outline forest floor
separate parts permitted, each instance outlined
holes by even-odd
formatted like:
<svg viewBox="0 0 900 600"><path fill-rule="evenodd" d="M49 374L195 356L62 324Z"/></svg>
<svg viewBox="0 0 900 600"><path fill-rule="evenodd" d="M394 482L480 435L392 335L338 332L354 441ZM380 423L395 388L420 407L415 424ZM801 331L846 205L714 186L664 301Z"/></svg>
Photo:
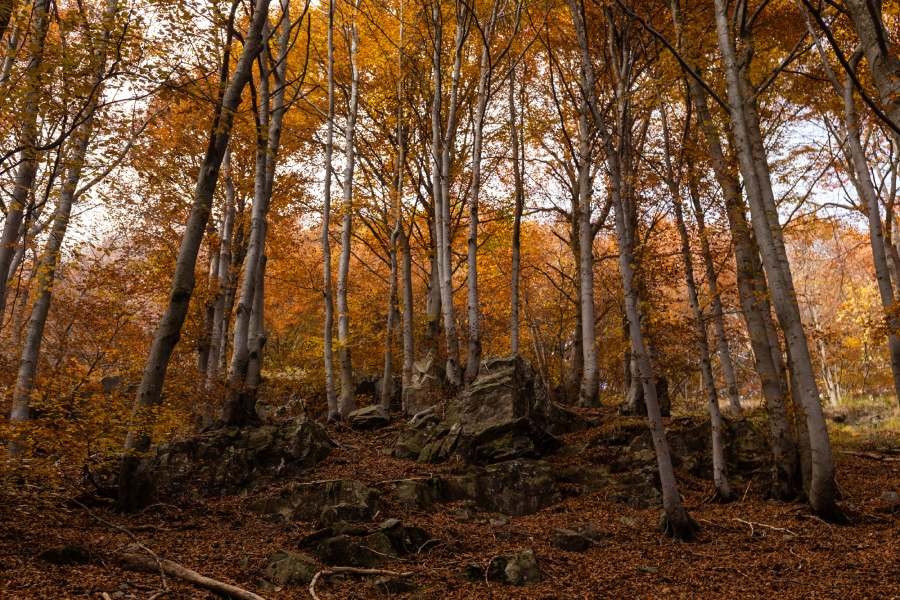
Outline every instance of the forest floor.
<svg viewBox="0 0 900 600"><path fill-rule="evenodd" d="M900 433L872 436L842 425L833 425L838 478L849 525L829 524L812 515L807 506L766 500L750 484L731 504L712 503L712 483L678 473L687 509L702 528L696 542L675 542L658 531L659 509L639 510L609 499L604 491L568 498L535 514L507 519L491 514L460 520L453 504L438 505L431 511L412 511L386 501L375 521L392 516L425 529L437 542L418 555L385 562L384 568L410 573L417 590L402 597L423 598L739 598L777 596L784 598L900 598L900 511L885 508L885 496L900 490ZM274 485L245 494L177 506L157 504L136 515L123 516L102 505L86 506L72 501L81 490L53 491L20 483L14 494L6 484L0 497L0 598L46 598L153 599L210 598L214 595L169 577L164 582L158 574L122 570L112 557L137 539L160 556L209 576L253 590L268 599L309 598L308 586L274 587L261 580L268 557L278 550L296 550L299 540L315 529L311 522L274 523L248 509L249 503L272 492ZM448 468L392 458L387 451L396 436L397 426L363 434L340 427L328 431L341 445L304 480L358 479L377 489L394 479L428 476ZM485 565L502 552L532 548L542 572L542 581L521 587L465 578L467 564ZM320 598L374 598L391 596L374 586L375 577L333 576L318 580L316 591ZM607 535L607 541L578 554L550 546L552 529L590 522ZM55 564L40 553L65 546L87 549L87 556L75 556L72 564ZM569 444L587 431L564 437Z"/></svg>

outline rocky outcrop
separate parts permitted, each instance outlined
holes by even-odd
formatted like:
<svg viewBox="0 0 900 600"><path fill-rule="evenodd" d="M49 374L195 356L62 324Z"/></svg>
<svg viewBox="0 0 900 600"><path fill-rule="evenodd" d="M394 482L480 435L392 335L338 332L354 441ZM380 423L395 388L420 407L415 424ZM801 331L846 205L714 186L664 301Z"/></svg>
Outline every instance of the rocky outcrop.
<svg viewBox="0 0 900 600"><path fill-rule="evenodd" d="M411 379L407 386L402 390L402 402L403 412L407 415L412 416L438 403L443 390L444 373L433 353L430 352L423 357L413 363L413 370Z"/></svg>
<svg viewBox="0 0 900 600"><path fill-rule="evenodd" d="M318 569L315 559L306 554L297 552L279 551L271 556L264 571L264 575L271 583L282 586L307 584L311 581Z"/></svg>
<svg viewBox="0 0 900 600"><path fill-rule="evenodd" d="M486 569L479 565L473 564L468 565L466 569L466 576L470 579L495 581L512 585L525 585L529 583L541 581L541 573L533 550L527 549L521 551L503 554L493 558Z"/></svg>
<svg viewBox="0 0 900 600"><path fill-rule="evenodd" d="M315 422L303 420L298 423L285 423L246 428L231 427L214 429L191 437L160 446L139 464L137 481L148 488L143 498L170 498L193 494L200 496L233 493L258 482L297 474L314 466L328 456L334 445L323 428Z"/></svg>
<svg viewBox="0 0 900 600"><path fill-rule="evenodd" d="M351 428L358 430L373 430L382 428L390 424L390 415L379 405L375 404L355 410L349 413L347 420Z"/></svg>
<svg viewBox="0 0 900 600"><path fill-rule="evenodd" d="M521 458L540 458L556 450L561 445L555 435L584 427L589 423L574 412L549 401L544 386L528 362L518 356L487 359L483 364L477 378L456 397L447 402L441 418L438 410L411 423L398 436L394 452L396 457L413 458L421 462L435 463L444 461L454 454L472 464L484 465Z"/></svg>
<svg viewBox="0 0 900 600"><path fill-rule="evenodd" d="M481 467L473 467L466 473L439 478L416 479L402 480L394 483L394 496L400 503L410 507L428 510L436 504L464 500L471 501L473 506L483 511L497 512L513 516L531 514L562 500L563 496L555 467L543 461L519 459Z"/></svg>
<svg viewBox="0 0 900 600"><path fill-rule="evenodd" d="M340 521L363 521L371 519L378 509L379 501L379 492L356 480L341 480L309 482L294 482L283 489L276 495L262 500L251 506L252 509L283 521L300 520L309 521L318 520L320 524L327 525Z"/></svg>

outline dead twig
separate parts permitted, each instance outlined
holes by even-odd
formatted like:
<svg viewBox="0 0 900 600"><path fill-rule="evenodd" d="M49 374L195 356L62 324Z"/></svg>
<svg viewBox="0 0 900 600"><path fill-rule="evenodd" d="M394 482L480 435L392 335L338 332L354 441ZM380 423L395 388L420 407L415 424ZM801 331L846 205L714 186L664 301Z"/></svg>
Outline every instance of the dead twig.
<svg viewBox="0 0 900 600"><path fill-rule="evenodd" d="M412 575L412 572L403 572L381 569L360 568L344 566L336 566L318 571L311 580L308 590L313 600L320 600L315 590L316 585L320 577L324 577L335 574L347 573L361 575L386 575L400 577L408 577Z"/></svg>
<svg viewBox="0 0 900 600"><path fill-rule="evenodd" d="M757 526L768 529L788 533L792 535L797 536L798 534L794 532L789 529L766 524L762 523L749 521L738 518L732 518L733 521L736 521L750 526L751 532L751 537L753 536L755 531L754 526Z"/></svg>

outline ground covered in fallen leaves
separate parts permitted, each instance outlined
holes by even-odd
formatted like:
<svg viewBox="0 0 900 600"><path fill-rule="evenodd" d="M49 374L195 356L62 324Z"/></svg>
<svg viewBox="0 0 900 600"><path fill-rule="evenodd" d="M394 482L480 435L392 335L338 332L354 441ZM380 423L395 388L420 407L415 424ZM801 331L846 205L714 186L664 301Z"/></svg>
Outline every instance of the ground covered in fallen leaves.
<svg viewBox="0 0 900 600"><path fill-rule="evenodd" d="M392 516L425 529L435 540L418 554L385 562L384 568L409 573L416 590L393 597L430 598L598 598L661 597L900 598L900 513L885 507L884 494L900 490L900 450L889 441L838 437L834 445L843 507L851 519L848 525L829 524L811 515L806 506L766 500L751 485L740 490L740 500L724 505L711 502L712 484L681 472L679 479L687 508L703 529L695 543L674 542L658 532L659 510L637 510L608 498L604 491L569 498L534 515L509 518L483 513L462 520L455 504L437 504L430 512L400 508L386 493L375 521ZM273 493L276 484L241 495L182 505L155 504L138 515L119 515L103 502L85 503L82 489L47 489L38 483L10 482L8 476L0 500L0 598L79 598L140 599L213 598L211 594L174 579L121 569L114 556L137 541L159 555L203 574L254 591L268 599L310 598L307 586L273 587L261 579L269 557L278 550L296 550L300 540L316 528L311 522L274 523L247 508L252 501ZM451 465L424 465L388 456L397 431L397 426L365 434L338 427L328 431L341 446L302 480L357 479L382 491L394 480L445 472ZM519 587L465 578L465 567L473 563L484 566L500 553L532 548L542 572L541 582ZM319 579L315 590L322 599L392 597L370 578L344 575ZM581 554L559 550L550 545L552 529L590 523L609 537ZM85 552L56 561L52 553L68 546ZM591 431L565 436L570 445Z"/></svg>

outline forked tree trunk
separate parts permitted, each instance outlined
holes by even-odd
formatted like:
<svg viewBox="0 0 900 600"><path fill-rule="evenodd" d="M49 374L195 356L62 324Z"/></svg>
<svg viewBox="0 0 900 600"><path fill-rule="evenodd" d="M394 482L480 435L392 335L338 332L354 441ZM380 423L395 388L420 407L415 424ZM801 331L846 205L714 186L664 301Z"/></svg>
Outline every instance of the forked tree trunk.
<svg viewBox="0 0 900 600"><path fill-rule="evenodd" d="M146 500L146 488L135 480L140 454L149 450L151 440L150 435L155 407L161 403L163 386L170 357L179 339L195 284L195 269L197 257L209 216L220 167L230 136L235 112L240 104L242 93L251 76L252 65L261 49L263 27L267 20L269 0L257 0L244 40L244 46L233 73L223 90L210 131L209 143L199 170L191 211L180 246L167 307L157 327L137 394L119 477L119 502L122 509L133 510ZM227 54L222 65L223 81L228 69L229 61Z"/></svg>
<svg viewBox="0 0 900 600"><path fill-rule="evenodd" d="M39 132L37 119L42 95L42 67L45 43L49 22L49 0L34 0L31 18L31 29L28 44L27 64L22 76L23 104L18 120L21 128L17 141L21 148L18 165L13 183L13 188L7 207L3 231L0 235L0 318L4 314L5 310L11 264L17 249L17 243L26 205L33 188L38 165L38 142Z"/></svg>
<svg viewBox="0 0 900 600"><path fill-rule="evenodd" d="M223 418L226 424L243 425L257 421L256 394L260 378L262 357L261 351L265 341L263 314L264 303L263 270L265 266L265 246L268 227L267 217L274 184L276 161L279 152L285 104L287 58L291 43L291 24L289 0L281 0L281 17L279 27L278 55L274 71L270 72L267 56L260 56L259 114L257 154L254 188L254 201L248 250L244 262L243 277L235 324L233 356L229 372ZM275 95L270 93L269 75L274 75ZM269 32L266 25L264 33Z"/></svg>
<svg viewBox="0 0 900 600"><path fill-rule="evenodd" d="M480 68L474 115L472 156L471 161L471 182L469 190L469 233L467 241L467 297L468 339L465 378L467 384L475 380L479 372L482 352L481 329L481 315L478 284L477 264L479 212L479 200L481 188L481 168L484 120L490 94L492 69L490 45L497 14L497 2L493 1L490 18L483 32Z"/></svg>
<svg viewBox="0 0 900 600"><path fill-rule="evenodd" d="M810 445L811 475L809 494L810 505L822 517L835 518L839 515L830 442L813 370L811 358L785 250L761 134L753 100L748 96L749 82L738 64L725 0L715 0L715 14L719 48L722 55L731 121L740 168L750 201L753 227L759 244L763 263L772 293L772 298L781 327L784 332L793 366L792 372L798 384L792 391L795 399L803 408Z"/></svg>
<svg viewBox="0 0 900 600"><path fill-rule="evenodd" d="M754 357L755 369L759 377L768 416L770 446L773 456L773 488L775 496L786 500L796 497L799 490L798 454L787 412L788 387L784 375L780 348L771 318L767 298L769 294L765 279L760 269L758 248L747 220L737 175L725 155L720 135L708 107L706 91L693 77L687 76L686 80L691 99L696 107L698 122L703 134L714 175L722 191L735 255L738 294ZM681 20L678 2L671 2L671 9L680 47L681 43ZM692 197L697 197L696 191L692 189Z"/></svg>

